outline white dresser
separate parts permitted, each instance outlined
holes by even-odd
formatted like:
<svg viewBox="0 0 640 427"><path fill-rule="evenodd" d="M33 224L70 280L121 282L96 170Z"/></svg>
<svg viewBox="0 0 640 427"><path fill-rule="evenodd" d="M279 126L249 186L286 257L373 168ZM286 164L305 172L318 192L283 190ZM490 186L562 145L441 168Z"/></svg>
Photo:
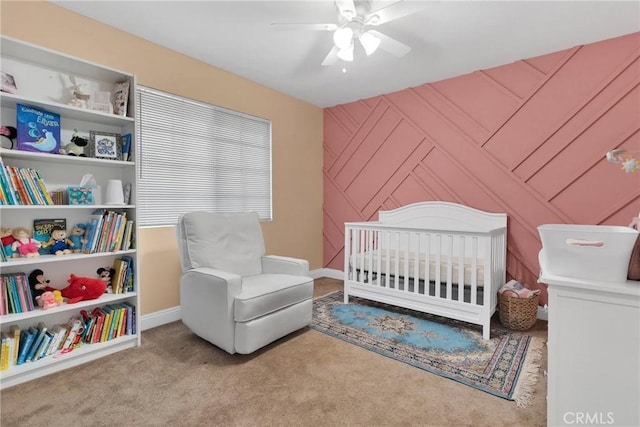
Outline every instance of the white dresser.
<svg viewBox="0 0 640 427"><path fill-rule="evenodd" d="M548 348L548 373L547 418L549 426L582 425L640 426L640 282L606 283L544 274L544 269L539 281L549 285Z"/></svg>

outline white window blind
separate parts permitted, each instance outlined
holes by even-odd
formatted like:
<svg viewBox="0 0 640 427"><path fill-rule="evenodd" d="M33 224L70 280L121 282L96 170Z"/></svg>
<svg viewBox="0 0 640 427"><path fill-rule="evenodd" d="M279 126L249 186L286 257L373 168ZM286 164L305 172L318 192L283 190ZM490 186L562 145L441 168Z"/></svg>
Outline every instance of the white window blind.
<svg viewBox="0 0 640 427"><path fill-rule="evenodd" d="M144 87L138 86L137 94L138 136L137 141L140 164L138 221L141 226L175 225L180 214L196 210L223 212L256 211L262 220L270 220L272 215L271 200L271 122L266 120Z"/></svg>

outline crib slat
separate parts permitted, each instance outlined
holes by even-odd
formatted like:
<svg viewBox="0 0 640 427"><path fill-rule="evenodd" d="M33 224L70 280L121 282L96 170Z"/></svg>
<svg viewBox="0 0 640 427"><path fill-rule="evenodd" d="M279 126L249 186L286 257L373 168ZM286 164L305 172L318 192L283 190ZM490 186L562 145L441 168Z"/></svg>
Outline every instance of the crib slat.
<svg viewBox="0 0 640 427"><path fill-rule="evenodd" d="M394 265L394 289L399 289L399 257L400 253L399 249L400 243L400 232L395 232L394 235L395 239L394 240L394 251L395 257L394 255L395 260Z"/></svg>
<svg viewBox="0 0 640 427"><path fill-rule="evenodd" d="M471 304L476 305L477 303L477 283L478 277L477 272L478 262L478 238L474 236L472 239L472 260L471 283Z"/></svg>
<svg viewBox="0 0 640 427"><path fill-rule="evenodd" d="M440 297L441 277L441 263L442 241L442 235L438 234L436 236L436 258L434 267L435 271L435 296L439 298Z"/></svg>
<svg viewBox="0 0 640 427"><path fill-rule="evenodd" d="M458 263L458 301L464 301L465 279L465 236L459 236L460 243L458 248L459 252Z"/></svg>
<svg viewBox="0 0 640 427"><path fill-rule="evenodd" d="M452 269L453 253L453 235L447 235L449 245L448 246L447 268L446 273L447 278L446 285L446 299L451 301L452 297L452 279L453 273Z"/></svg>
<svg viewBox="0 0 640 427"><path fill-rule="evenodd" d="M411 235L408 231L407 233L403 233L406 238L406 244L404 240L401 240L401 243L403 243L404 263L402 275L403 281L403 290L408 293L409 289L409 285L410 277L409 264L410 252L409 254L410 242Z"/></svg>
<svg viewBox="0 0 640 427"><path fill-rule="evenodd" d="M385 238L386 256L386 269L385 286L390 289L390 277L391 273L390 266L390 258L391 236L391 232L387 230L388 231L385 231L386 240Z"/></svg>
<svg viewBox="0 0 640 427"><path fill-rule="evenodd" d="M416 241L415 245L414 268L414 288L413 293L419 293L420 283L420 262L419 264L420 258L420 234L415 232Z"/></svg>

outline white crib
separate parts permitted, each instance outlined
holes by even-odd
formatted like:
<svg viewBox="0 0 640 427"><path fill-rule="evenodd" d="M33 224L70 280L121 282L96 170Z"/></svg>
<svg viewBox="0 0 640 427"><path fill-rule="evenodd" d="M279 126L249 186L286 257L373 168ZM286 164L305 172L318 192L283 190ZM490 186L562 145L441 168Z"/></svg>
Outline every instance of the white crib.
<svg viewBox="0 0 640 427"><path fill-rule="evenodd" d="M345 245L344 300L346 304L350 295L463 321L483 326L483 339L490 339L490 320L496 309L498 289L506 282L506 242L507 216L503 213L490 213L454 203L444 202L422 202L409 205L393 210L379 212L379 222L345 222Z"/></svg>

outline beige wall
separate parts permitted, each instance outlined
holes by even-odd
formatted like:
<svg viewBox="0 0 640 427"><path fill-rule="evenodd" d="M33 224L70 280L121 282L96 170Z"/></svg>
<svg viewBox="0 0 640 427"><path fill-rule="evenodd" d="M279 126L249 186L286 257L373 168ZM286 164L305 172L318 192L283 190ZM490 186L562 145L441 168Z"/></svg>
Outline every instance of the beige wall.
<svg viewBox="0 0 640 427"><path fill-rule="evenodd" d="M47 2L11 1L0 2L0 33L118 69L135 73L140 84L272 120L273 150L273 222L262 223L268 253L300 257L309 260L311 270L322 266L322 109L295 99L247 80L89 19ZM147 314L179 305L179 265L173 227L141 229L138 245L141 268L141 314Z"/></svg>

